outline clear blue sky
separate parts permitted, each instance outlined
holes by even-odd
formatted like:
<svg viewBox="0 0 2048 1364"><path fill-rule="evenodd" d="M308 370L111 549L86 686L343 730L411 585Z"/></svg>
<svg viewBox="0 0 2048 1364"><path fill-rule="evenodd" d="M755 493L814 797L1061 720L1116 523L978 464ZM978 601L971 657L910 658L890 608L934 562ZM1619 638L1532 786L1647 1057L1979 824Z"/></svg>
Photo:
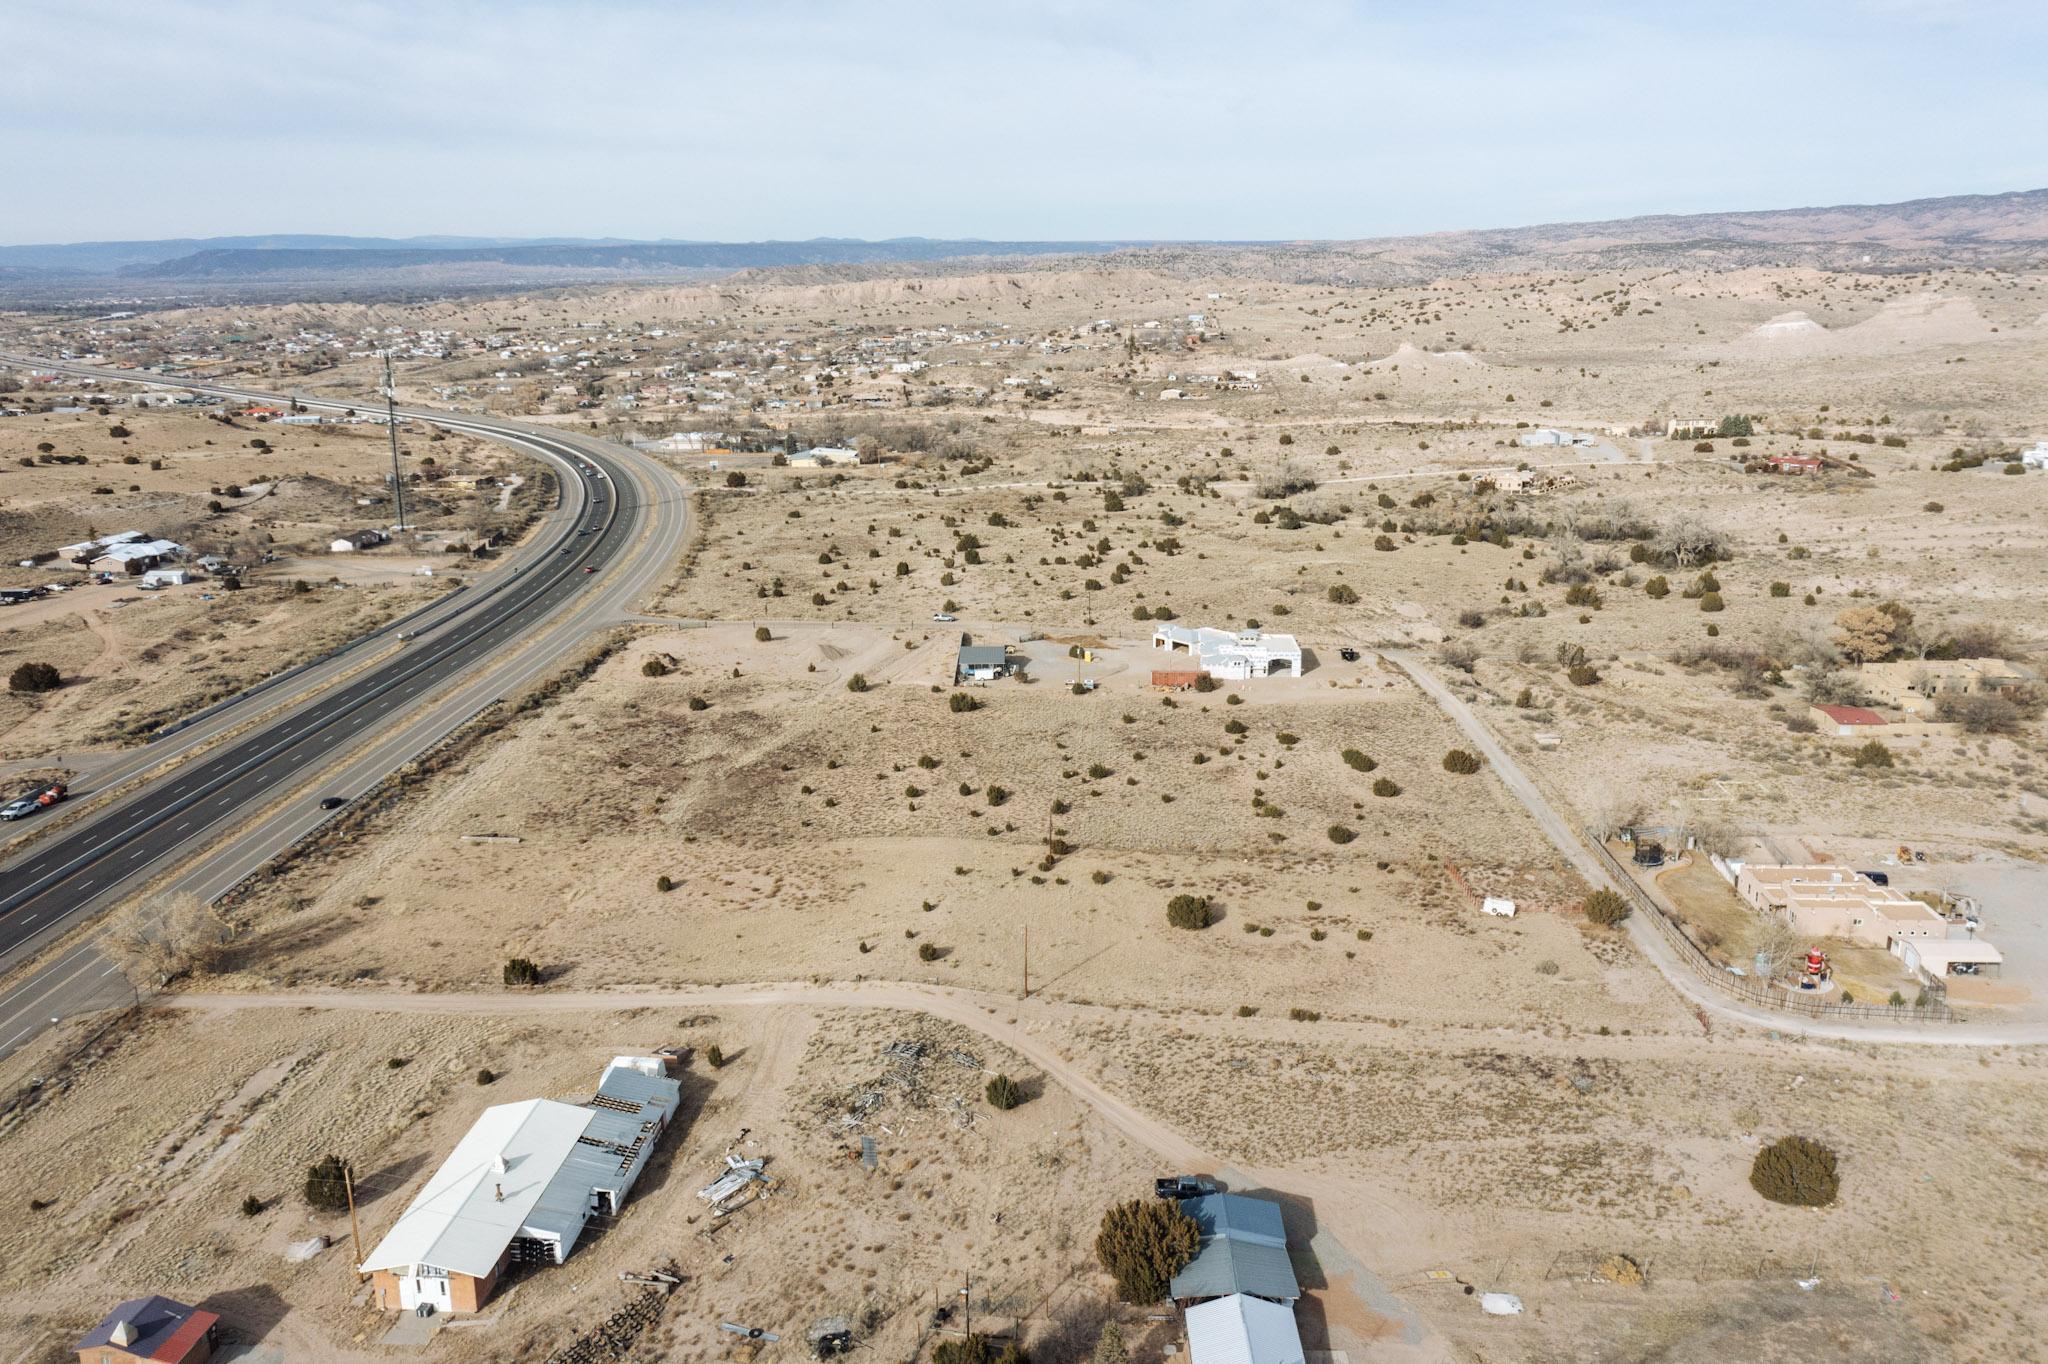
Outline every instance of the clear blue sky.
<svg viewBox="0 0 2048 1364"><path fill-rule="evenodd" d="M443 0L13 0L1 38L0 111L11 162L0 240L11 243L267 232L665 237L1336 238L1670 212L1867 202L2048 186L2048 5L2036 0L1603 0L1386 0L920 2Z"/></svg>

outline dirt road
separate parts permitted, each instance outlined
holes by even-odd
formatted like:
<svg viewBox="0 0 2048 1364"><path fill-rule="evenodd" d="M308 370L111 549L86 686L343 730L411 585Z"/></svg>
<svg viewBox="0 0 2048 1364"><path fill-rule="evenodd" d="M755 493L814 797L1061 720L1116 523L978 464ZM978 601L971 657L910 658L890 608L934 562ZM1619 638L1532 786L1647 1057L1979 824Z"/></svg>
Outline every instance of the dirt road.
<svg viewBox="0 0 2048 1364"><path fill-rule="evenodd" d="M1672 988L1693 1004L1717 1016L1748 1025L1811 1037L1920 1046L1986 1047L2048 1044L2048 1025L2031 1024L2005 1028L1936 1025L1913 1027L1822 1022L1746 1005L1717 994L1699 984L1676 959L1672 947L1653 930L1632 918L1625 925L1636 948L1654 964ZM1412 650L1385 647L1383 655L1405 671L1479 749L1510 793L1524 806L1562 856L1592 886L1619 889L1589 849L1467 703L1430 670Z"/></svg>

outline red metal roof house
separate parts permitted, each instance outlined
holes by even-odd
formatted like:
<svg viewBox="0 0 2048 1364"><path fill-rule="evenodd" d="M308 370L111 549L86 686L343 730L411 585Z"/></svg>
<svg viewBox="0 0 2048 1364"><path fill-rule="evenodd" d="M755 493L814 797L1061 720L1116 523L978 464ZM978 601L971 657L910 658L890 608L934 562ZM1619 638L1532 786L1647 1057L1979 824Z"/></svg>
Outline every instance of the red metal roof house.
<svg viewBox="0 0 2048 1364"><path fill-rule="evenodd" d="M81 1364L202 1364L211 1357L216 1341L219 1316L158 1295L121 1303L75 1346Z"/></svg>

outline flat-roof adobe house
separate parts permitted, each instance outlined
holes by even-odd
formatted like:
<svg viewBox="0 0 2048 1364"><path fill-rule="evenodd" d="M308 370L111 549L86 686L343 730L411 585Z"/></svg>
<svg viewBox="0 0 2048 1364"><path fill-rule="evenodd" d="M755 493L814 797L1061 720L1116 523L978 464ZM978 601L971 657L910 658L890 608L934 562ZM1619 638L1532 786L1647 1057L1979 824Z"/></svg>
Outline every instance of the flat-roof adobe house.
<svg viewBox="0 0 2048 1364"><path fill-rule="evenodd" d="M1157 626L1153 639L1154 649L1191 654L1201 670L1220 680L1244 680L1285 672L1300 677L1303 665L1303 653L1296 638L1287 634L1267 634L1257 630L1231 632L1205 627L1188 628L1168 623Z"/></svg>
<svg viewBox="0 0 2048 1364"><path fill-rule="evenodd" d="M1816 937L1834 937L1888 947L1903 939L1947 939L1949 922L1928 905L1888 886L1879 886L1860 873L1838 866L1761 866L1748 863L1737 876L1736 890L1752 908L1784 918L1800 933Z"/></svg>

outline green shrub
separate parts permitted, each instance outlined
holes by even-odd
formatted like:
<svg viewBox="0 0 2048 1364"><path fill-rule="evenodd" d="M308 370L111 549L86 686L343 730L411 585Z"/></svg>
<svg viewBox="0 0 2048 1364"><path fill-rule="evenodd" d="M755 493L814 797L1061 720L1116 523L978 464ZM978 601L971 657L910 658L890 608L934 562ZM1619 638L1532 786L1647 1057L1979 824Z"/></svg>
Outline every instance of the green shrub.
<svg viewBox="0 0 2048 1364"><path fill-rule="evenodd" d="M1892 752L1880 742L1874 739L1867 742L1855 750L1852 759L1853 766L1859 769L1891 769L1896 765Z"/></svg>
<svg viewBox="0 0 2048 1364"><path fill-rule="evenodd" d="M1582 910L1589 921L1602 926L1613 926L1628 918L1631 911L1628 901L1616 891L1602 887L1591 892L1582 903Z"/></svg>
<svg viewBox="0 0 2048 1364"><path fill-rule="evenodd" d="M1359 595L1356 590L1347 584L1332 584L1327 590L1326 597L1329 602L1340 605L1355 605L1359 600Z"/></svg>
<svg viewBox="0 0 2048 1364"><path fill-rule="evenodd" d="M924 942L919 945L917 955L921 961L929 963L939 960L943 954L943 949L930 942Z"/></svg>
<svg viewBox="0 0 2048 1364"><path fill-rule="evenodd" d="M44 662L31 661L20 664L12 671L9 681L9 690L18 693L42 693L55 690L63 684L57 667Z"/></svg>
<svg viewBox="0 0 2048 1364"><path fill-rule="evenodd" d="M1395 797L1401 794L1402 788L1390 778L1380 777L1374 783L1372 789L1374 796L1388 798Z"/></svg>
<svg viewBox="0 0 2048 1364"><path fill-rule="evenodd" d="M1333 844L1344 845L1354 841L1357 836L1355 831L1343 825L1333 824L1326 831L1329 839Z"/></svg>
<svg viewBox="0 0 2048 1364"><path fill-rule="evenodd" d="M1790 584L1780 581L1774 581L1769 588L1769 595L1774 598L1786 598L1790 596Z"/></svg>
<svg viewBox="0 0 2048 1364"><path fill-rule="evenodd" d="M1759 1150L1752 1164L1750 1183L1759 1194L1770 1201L1793 1206L1820 1207L1833 1203L1838 1196L1840 1183L1836 1156L1828 1147L1805 1137L1787 1136Z"/></svg>
<svg viewBox="0 0 2048 1364"><path fill-rule="evenodd" d="M1583 687L1597 684L1601 679L1601 674L1591 664L1581 662L1569 668L1566 674L1568 680L1574 685Z"/></svg>
<svg viewBox="0 0 2048 1364"><path fill-rule="evenodd" d="M982 702L974 696L964 692L956 691L950 695L948 703L950 711L954 713L967 713L975 711L981 708Z"/></svg>
<svg viewBox="0 0 2048 1364"><path fill-rule="evenodd" d="M337 1155L329 1154L309 1168L304 1182L304 1196L310 1206L323 1211L343 1211L349 1206L348 1188L352 1173L347 1163Z"/></svg>
<svg viewBox="0 0 2048 1364"><path fill-rule="evenodd" d="M755 641L764 643L771 641L772 635L769 627L761 626L756 628L754 635Z"/></svg>
<svg viewBox="0 0 2048 1364"><path fill-rule="evenodd" d="M240 1210L245 1217L254 1217L261 1214L266 1208L262 1198L252 1194L245 1197L240 1206Z"/></svg>
<svg viewBox="0 0 2048 1364"><path fill-rule="evenodd" d="M1725 603L1721 594L1717 591L1707 591L1700 598L1700 611L1711 613L1725 611Z"/></svg>
<svg viewBox="0 0 2048 1364"><path fill-rule="evenodd" d="M1474 774L1481 770L1482 763L1479 757L1465 750L1454 748L1446 753L1442 761L1443 770L1454 774L1465 775Z"/></svg>
<svg viewBox="0 0 2048 1364"><path fill-rule="evenodd" d="M1019 1086L1005 1074L999 1074L988 1081L985 1090L985 1097L990 1106L998 1110L1007 1111L1017 1107L1023 1097Z"/></svg>
<svg viewBox="0 0 2048 1364"><path fill-rule="evenodd" d="M1376 761L1362 752L1354 748L1348 748L1342 751L1342 758L1347 765L1358 771L1368 773L1376 769L1377 765Z"/></svg>
<svg viewBox="0 0 2048 1364"><path fill-rule="evenodd" d="M505 964L502 973L503 983L509 986L532 986L540 983L542 977L540 969L532 960L521 957L510 958Z"/></svg>
<svg viewBox="0 0 2048 1364"><path fill-rule="evenodd" d="M657 877L656 884L657 891L663 893L671 892L675 887L675 883L670 876L663 874Z"/></svg>
<svg viewBox="0 0 2048 1364"><path fill-rule="evenodd" d="M1097 1260L1115 1281L1120 1299L1141 1306L1163 1300L1173 1277L1193 1259L1200 1245L1199 1226L1173 1200L1143 1199L1115 1204L1105 1212L1096 1241Z"/></svg>
<svg viewBox="0 0 2048 1364"><path fill-rule="evenodd" d="M723 1068L727 1063L728 1059L724 1054L720 1046L714 1043L708 1046L705 1053L707 1064L716 1069Z"/></svg>
<svg viewBox="0 0 2048 1364"><path fill-rule="evenodd" d="M687 703L687 708L693 712L700 712L708 708L708 702L700 696L692 696Z"/></svg>
<svg viewBox="0 0 2048 1364"><path fill-rule="evenodd" d="M494 1083L500 1077L494 1072L486 1067L478 1070L475 1079L478 1086L487 1086Z"/></svg>
<svg viewBox="0 0 2048 1364"><path fill-rule="evenodd" d="M848 679L846 687L850 692L863 693L869 690L869 684L863 673L856 673Z"/></svg>
<svg viewBox="0 0 2048 1364"><path fill-rule="evenodd" d="M1191 930L1206 929L1214 920L1213 908L1208 897L1184 893L1176 895L1169 900L1167 908L1168 921L1174 927Z"/></svg>

